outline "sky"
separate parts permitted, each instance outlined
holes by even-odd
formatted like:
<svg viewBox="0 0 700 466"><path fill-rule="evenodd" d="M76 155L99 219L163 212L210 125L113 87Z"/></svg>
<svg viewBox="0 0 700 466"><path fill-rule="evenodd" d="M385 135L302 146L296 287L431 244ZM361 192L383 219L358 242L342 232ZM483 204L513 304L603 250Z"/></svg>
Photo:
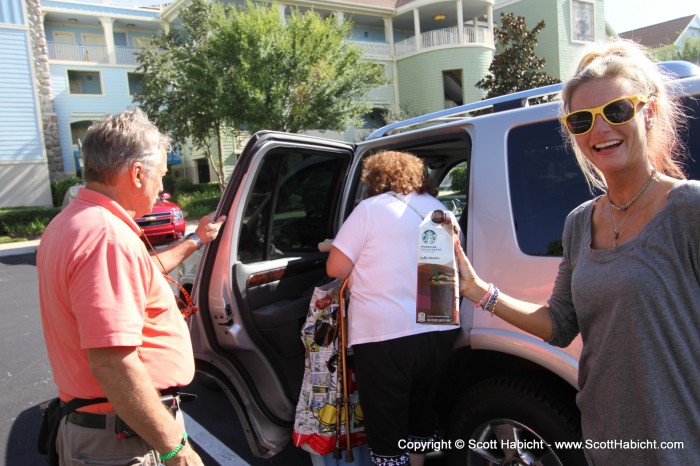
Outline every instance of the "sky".
<svg viewBox="0 0 700 466"><path fill-rule="evenodd" d="M682 17L700 13L700 0L604 0L605 17L608 22L617 33L624 32Z"/></svg>

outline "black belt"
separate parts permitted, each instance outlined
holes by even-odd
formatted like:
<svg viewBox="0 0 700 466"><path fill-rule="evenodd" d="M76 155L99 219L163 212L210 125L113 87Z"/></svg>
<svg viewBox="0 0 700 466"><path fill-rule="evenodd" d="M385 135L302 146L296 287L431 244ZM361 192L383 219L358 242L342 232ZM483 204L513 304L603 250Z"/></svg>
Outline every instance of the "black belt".
<svg viewBox="0 0 700 466"><path fill-rule="evenodd" d="M73 424L87 428L100 429L104 430L106 427L106 414L87 413L75 411L71 413L67 416L67 420Z"/></svg>
<svg viewBox="0 0 700 466"><path fill-rule="evenodd" d="M93 413L74 411L67 415L67 421L79 426L88 428L105 430L106 426L106 415L112 413ZM161 390L160 392L163 403L169 408L174 417L178 405L173 405L172 397L178 396L178 388L169 388L171 389Z"/></svg>

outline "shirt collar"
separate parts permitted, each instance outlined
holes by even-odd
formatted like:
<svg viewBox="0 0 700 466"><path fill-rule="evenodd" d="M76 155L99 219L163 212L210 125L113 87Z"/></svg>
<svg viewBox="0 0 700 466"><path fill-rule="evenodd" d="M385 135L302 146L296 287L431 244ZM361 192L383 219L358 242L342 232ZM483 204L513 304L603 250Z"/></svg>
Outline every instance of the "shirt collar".
<svg viewBox="0 0 700 466"><path fill-rule="evenodd" d="M109 197L96 191L84 187L79 190L75 200L79 200L88 203L97 205L106 209L118 218L125 222L137 235L142 236L142 230L135 221L124 209L121 205Z"/></svg>

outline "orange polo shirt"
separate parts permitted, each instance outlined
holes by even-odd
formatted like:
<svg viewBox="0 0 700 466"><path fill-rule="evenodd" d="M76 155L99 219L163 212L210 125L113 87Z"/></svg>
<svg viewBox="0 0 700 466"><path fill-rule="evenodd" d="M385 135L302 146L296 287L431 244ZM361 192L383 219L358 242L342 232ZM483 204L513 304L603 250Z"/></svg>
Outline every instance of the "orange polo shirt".
<svg viewBox="0 0 700 466"><path fill-rule="evenodd" d="M104 393L89 367L86 349L122 346L135 347L157 389L188 385L194 375L194 359L188 328L177 306L172 290L153 262L140 238L141 230L121 206L108 197L83 187L73 202L51 221L42 237L37 256L41 316L47 350L60 397L66 401L75 397L86 398L105 397Z"/></svg>

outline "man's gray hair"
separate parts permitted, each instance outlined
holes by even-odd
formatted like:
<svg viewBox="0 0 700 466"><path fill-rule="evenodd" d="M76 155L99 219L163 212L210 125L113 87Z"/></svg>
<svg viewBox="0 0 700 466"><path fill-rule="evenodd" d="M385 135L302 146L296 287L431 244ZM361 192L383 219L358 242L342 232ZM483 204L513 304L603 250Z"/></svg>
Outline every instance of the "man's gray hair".
<svg viewBox="0 0 700 466"><path fill-rule="evenodd" d="M152 174L161 160L163 150L170 151L171 138L161 133L140 108L132 108L119 114L112 115L101 121L94 122L88 129L82 145L82 150L84 165L84 177L87 182L94 181L110 185L114 184L115 178L118 174L125 173L134 162L142 162L147 174Z"/></svg>

